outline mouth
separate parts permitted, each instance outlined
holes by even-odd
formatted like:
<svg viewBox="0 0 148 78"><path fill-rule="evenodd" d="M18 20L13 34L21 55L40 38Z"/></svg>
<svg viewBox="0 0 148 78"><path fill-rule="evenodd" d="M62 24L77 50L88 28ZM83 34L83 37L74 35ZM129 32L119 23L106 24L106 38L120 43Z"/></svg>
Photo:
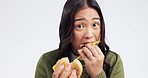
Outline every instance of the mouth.
<svg viewBox="0 0 148 78"><path fill-rule="evenodd" d="M97 45L101 42L100 41L97 41L93 42L89 42L83 43L79 46L81 47L85 47L86 44Z"/></svg>

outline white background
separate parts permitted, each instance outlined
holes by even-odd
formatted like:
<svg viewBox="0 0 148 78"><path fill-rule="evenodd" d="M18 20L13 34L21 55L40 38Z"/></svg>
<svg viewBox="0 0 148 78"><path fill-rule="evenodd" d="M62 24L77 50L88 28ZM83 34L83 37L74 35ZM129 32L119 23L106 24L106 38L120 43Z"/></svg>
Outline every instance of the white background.
<svg viewBox="0 0 148 78"><path fill-rule="evenodd" d="M62 9L66 0L0 0L0 78L33 78L34 76L36 65L38 60L42 54L48 51L58 48L59 40L59 22L61 17ZM148 38L147 34L148 24L148 11L147 6L148 0L98 0L99 3L102 9L106 24L106 38L107 42L112 50L120 54L124 64L125 74L125 78L148 78L147 74L148 70L148 63L147 59L148 59L147 53L148 45Z"/></svg>

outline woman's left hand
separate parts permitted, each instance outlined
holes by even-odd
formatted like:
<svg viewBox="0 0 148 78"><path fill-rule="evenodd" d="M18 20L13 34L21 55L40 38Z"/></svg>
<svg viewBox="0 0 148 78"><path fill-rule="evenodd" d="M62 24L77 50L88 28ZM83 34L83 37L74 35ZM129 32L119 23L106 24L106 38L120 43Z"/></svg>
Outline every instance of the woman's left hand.
<svg viewBox="0 0 148 78"><path fill-rule="evenodd" d="M100 49L97 45L87 44L86 45L86 46L82 48L83 50L83 52L78 50L78 52L84 61L85 62L85 66L87 73L92 77L90 78L94 78L95 77L103 71L103 65L104 59L104 55Z"/></svg>

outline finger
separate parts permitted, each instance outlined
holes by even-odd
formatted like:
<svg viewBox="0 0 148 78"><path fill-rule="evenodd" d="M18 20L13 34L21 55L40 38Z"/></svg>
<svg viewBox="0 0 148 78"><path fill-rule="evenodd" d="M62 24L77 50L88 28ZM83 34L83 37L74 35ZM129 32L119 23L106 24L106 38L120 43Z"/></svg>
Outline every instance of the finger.
<svg viewBox="0 0 148 78"><path fill-rule="evenodd" d="M52 75L54 78L58 78L60 73L64 67L63 63L61 66L60 66L54 71Z"/></svg>
<svg viewBox="0 0 148 78"><path fill-rule="evenodd" d="M84 61L87 61L88 60L86 56L83 52L82 50L78 50L79 55L81 56Z"/></svg>
<svg viewBox="0 0 148 78"><path fill-rule="evenodd" d="M99 56L94 44L90 45L91 44L87 44L86 46L90 51L94 57L98 57Z"/></svg>
<svg viewBox="0 0 148 78"><path fill-rule="evenodd" d="M70 72L71 66L72 65L68 65L62 74L60 78L67 78L70 73L69 70Z"/></svg>
<svg viewBox="0 0 148 78"><path fill-rule="evenodd" d="M100 48L96 45L94 45L94 47L97 51L98 54L102 56L104 56L104 55Z"/></svg>
<svg viewBox="0 0 148 78"><path fill-rule="evenodd" d="M76 71L75 69L74 69L71 74L69 78L77 78Z"/></svg>
<svg viewBox="0 0 148 78"><path fill-rule="evenodd" d="M91 52L87 47L83 47L83 50L88 59L92 58L93 56Z"/></svg>

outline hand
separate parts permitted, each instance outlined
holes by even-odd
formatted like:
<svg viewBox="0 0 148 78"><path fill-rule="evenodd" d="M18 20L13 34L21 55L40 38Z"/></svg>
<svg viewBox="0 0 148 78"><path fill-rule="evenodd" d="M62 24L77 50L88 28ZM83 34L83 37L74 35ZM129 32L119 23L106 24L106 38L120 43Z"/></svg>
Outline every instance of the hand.
<svg viewBox="0 0 148 78"><path fill-rule="evenodd" d="M59 66L54 72L53 71L52 78L68 78L68 75L69 77L70 78L77 78L76 71L77 70L73 70L72 73L69 71L71 71L71 66L70 65L65 68L65 70L62 69L64 69L64 65ZM69 75L71 73L70 77Z"/></svg>
<svg viewBox="0 0 148 78"><path fill-rule="evenodd" d="M88 73L92 78L95 77L103 71L103 68L104 56L102 52L98 46L96 45L86 44L86 46L82 48L83 50L83 52L82 52L78 50L78 52L84 61L85 63L86 70Z"/></svg>

